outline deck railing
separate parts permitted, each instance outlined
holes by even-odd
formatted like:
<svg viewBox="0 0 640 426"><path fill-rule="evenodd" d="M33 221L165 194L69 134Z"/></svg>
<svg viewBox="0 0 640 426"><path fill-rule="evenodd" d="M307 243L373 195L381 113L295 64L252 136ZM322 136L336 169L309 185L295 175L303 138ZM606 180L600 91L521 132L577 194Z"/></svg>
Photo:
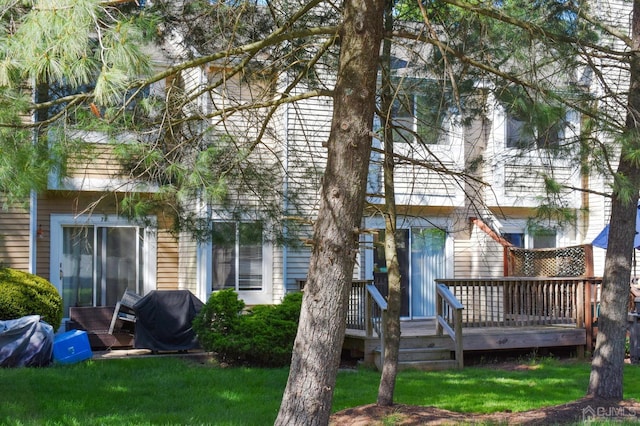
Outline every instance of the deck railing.
<svg viewBox="0 0 640 426"><path fill-rule="evenodd" d="M448 287L443 284L438 284L436 288L436 309L437 313L436 330L436 335L442 336L444 330L450 336L454 344L455 358L458 368L463 368L463 350L462 319L464 307L451 292Z"/></svg>
<svg viewBox="0 0 640 426"><path fill-rule="evenodd" d="M464 305L462 320L462 327L493 327L567 324L586 328L589 345L593 335L593 319L596 312L596 289L602 282L601 278L572 277L568 278L542 277L506 277L504 278L470 279L438 279L436 283L446 285L456 299Z"/></svg>
<svg viewBox="0 0 640 426"><path fill-rule="evenodd" d="M371 309L368 298L371 297L368 293L367 288L372 282L371 280L353 280L349 294L347 317L347 328L361 330L367 330L372 317Z"/></svg>
<svg viewBox="0 0 640 426"><path fill-rule="evenodd" d="M371 281L367 280L354 280L350 289L347 317L347 327L353 329L364 330L367 338L378 337L380 340L381 356L384 361L385 334L384 329L387 313L387 302L385 298Z"/></svg>

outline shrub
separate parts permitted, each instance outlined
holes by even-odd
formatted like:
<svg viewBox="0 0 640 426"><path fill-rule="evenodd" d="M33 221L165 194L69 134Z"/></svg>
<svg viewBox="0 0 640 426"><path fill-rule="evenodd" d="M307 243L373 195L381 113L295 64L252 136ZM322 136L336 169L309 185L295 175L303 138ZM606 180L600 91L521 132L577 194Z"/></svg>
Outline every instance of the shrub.
<svg viewBox="0 0 640 426"><path fill-rule="evenodd" d="M301 292L288 294L280 305L258 305L243 314L244 302L237 299L237 295L232 289L213 293L194 321L193 327L203 348L216 353L220 361L236 364L244 364L267 367L276 367L288 365L290 361L298 323L302 298Z"/></svg>
<svg viewBox="0 0 640 426"><path fill-rule="evenodd" d="M215 352L218 347L223 355L232 350L233 344L233 336L240 327L242 312L245 306L244 302L238 299L236 293L232 290L228 289L213 293L194 320L192 326L198 337L199 344L206 350Z"/></svg>
<svg viewBox="0 0 640 426"><path fill-rule="evenodd" d="M0 320L16 319L28 315L39 315L56 330L60 327L63 313L62 299L57 290L49 281L35 275L9 268L1 268L0 273Z"/></svg>

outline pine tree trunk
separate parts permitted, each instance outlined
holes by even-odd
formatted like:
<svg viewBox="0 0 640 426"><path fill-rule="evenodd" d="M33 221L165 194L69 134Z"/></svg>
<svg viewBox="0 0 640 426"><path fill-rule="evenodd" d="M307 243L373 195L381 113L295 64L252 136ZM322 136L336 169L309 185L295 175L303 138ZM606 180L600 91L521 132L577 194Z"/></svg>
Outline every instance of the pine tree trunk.
<svg viewBox="0 0 640 426"><path fill-rule="evenodd" d="M598 331L589 384L588 395L609 399L623 399L623 372L632 256L638 196L640 185L640 164L630 156L637 158L640 147L640 64L640 3L635 0L633 8L632 35L633 44L630 67L630 85L626 123L626 136L624 140L613 190L609 235L601 295L600 314L598 321Z"/></svg>
<svg viewBox="0 0 640 426"><path fill-rule="evenodd" d="M385 257L387 269L388 291L388 308L386 321L383 325L385 338L382 363L383 367L378 391L377 404L381 406L389 406L393 405L398 364L401 333L400 315L401 307L401 280L397 248L396 229L397 215L396 211L394 177L394 144L393 128L389 120L392 109L394 92L391 82L391 40L385 39L383 43L382 72L381 109L383 115L381 119L384 131L384 161L383 168L384 172L385 218ZM390 32L393 27L393 2L387 0L385 15L385 31Z"/></svg>
<svg viewBox="0 0 640 426"><path fill-rule="evenodd" d="M338 76L335 90L332 126L328 142L327 163L320 195L320 206L317 220L314 227L313 248L289 377L275 425L325 425L329 422L332 400L346 324L346 312L349 290L358 247L358 229L362 218L371 145L371 137L375 100L379 51L382 33L383 0L345 0L340 35L341 50Z"/></svg>

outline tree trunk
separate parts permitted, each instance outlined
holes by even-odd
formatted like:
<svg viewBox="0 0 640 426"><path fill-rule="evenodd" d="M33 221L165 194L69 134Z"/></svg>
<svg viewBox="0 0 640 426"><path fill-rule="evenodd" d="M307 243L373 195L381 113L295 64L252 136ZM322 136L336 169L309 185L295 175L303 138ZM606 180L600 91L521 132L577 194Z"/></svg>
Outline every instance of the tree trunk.
<svg viewBox="0 0 640 426"><path fill-rule="evenodd" d="M384 134L384 159L383 168L384 172L385 216L385 257L387 269L388 291L388 303L387 320L383 325L385 334L383 367L378 391L377 404L383 406L389 406L393 405L398 363L401 333L400 324L401 298L401 280L397 250L396 229L396 211L394 177L394 140L392 123L390 122L394 93L391 82L391 40L385 39L383 44L382 71L381 110L383 114L381 118ZM393 2L387 0L385 11L385 31L390 32L393 27Z"/></svg>
<svg viewBox="0 0 640 426"><path fill-rule="evenodd" d="M640 165L637 160L640 149L640 139L638 133L640 129L640 25L640 3L635 0L633 8L632 35L633 45L630 66L630 86L628 98L625 139L623 140L619 164L614 183L608 243L601 295L600 314L598 321L598 332L587 395L618 400L623 399L623 372L632 256L638 196L640 185Z"/></svg>
<svg viewBox="0 0 640 426"><path fill-rule="evenodd" d="M332 400L346 324L346 309L358 245L358 230L362 218L371 145L372 124L375 107L378 61L382 33L383 0L345 0L340 35L341 53L334 98L334 107L331 131L328 142L327 163L320 195L320 208L314 228L313 247L288 382L275 425L325 425L329 422Z"/></svg>

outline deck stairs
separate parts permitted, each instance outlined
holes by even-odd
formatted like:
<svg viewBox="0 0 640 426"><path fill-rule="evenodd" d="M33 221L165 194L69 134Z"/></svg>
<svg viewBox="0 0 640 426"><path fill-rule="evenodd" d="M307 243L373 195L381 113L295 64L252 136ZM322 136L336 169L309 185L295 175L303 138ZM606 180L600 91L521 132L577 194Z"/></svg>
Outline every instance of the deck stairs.
<svg viewBox="0 0 640 426"><path fill-rule="evenodd" d="M407 336L401 338L398 365L398 370L414 369L426 371L435 371L453 369L457 367L449 337L425 336ZM382 351L380 346L374 350L374 361L377 368L382 371Z"/></svg>

